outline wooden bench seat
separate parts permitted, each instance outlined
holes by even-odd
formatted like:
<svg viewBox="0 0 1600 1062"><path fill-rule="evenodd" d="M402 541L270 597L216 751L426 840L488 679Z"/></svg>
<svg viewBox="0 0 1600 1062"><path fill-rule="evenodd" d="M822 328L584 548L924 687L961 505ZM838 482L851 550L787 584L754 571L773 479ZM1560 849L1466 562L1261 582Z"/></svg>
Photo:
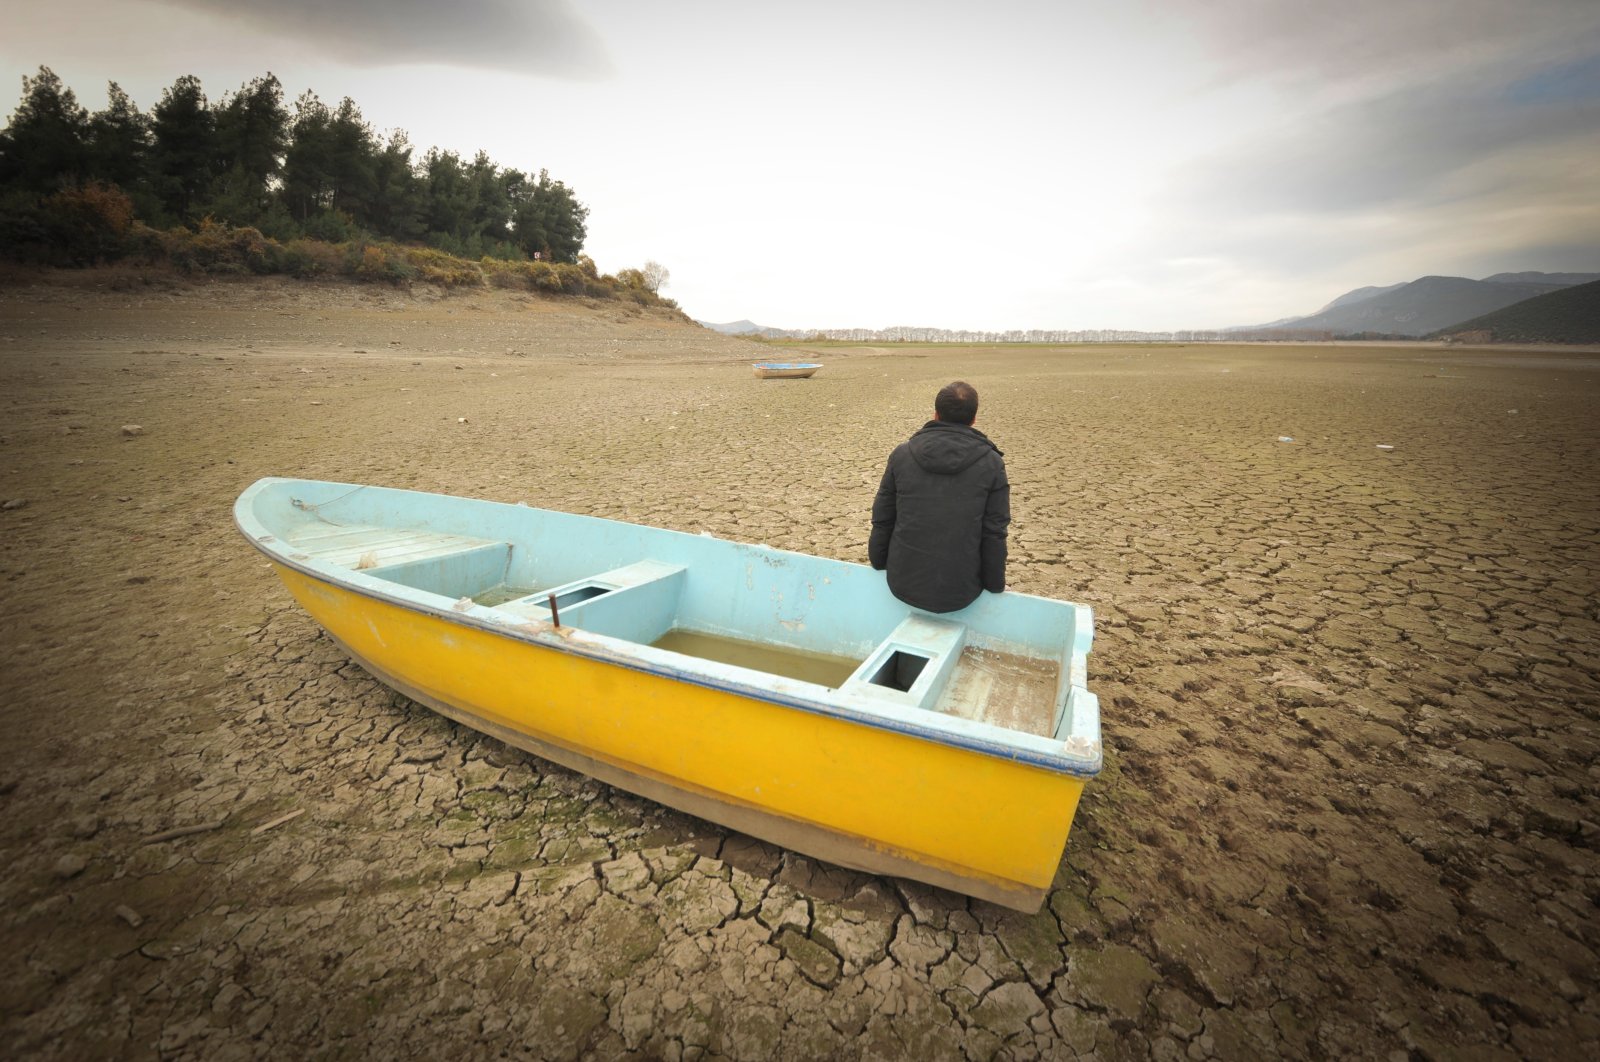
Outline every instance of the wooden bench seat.
<svg viewBox="0 0 1600 1062"><path fill-rule="evenodd" d="M315 524L297 530L288 541L296 553L340 567L357 570L368 570L435 558L475 548L506 544L469 536L422 530L409 530L353 525Z"/></svg>

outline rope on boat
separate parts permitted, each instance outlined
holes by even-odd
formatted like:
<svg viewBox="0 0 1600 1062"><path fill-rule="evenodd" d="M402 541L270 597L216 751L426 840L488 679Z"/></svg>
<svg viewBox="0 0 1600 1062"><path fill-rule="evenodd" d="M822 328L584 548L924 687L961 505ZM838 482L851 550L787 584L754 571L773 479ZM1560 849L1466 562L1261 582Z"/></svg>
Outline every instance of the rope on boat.
<svg viewBox="0 0 1600 1062"><path fill-rule="evenodd" d="M365 489L365 485L358 485L338 497L319 503L310 503L298 498L290 498L293 507L310 514L325 522L333 523L321 515L320 511L323 507L335 504L347 498L360 490Z"/></svg>

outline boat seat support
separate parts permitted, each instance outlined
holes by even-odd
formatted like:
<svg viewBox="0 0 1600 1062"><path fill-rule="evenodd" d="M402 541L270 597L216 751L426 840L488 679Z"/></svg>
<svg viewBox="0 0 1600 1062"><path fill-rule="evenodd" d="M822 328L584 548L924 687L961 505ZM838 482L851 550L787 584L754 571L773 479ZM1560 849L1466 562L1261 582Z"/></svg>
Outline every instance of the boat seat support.
<svg viewBox="0 0 1600 1062"><path fill-rule="evenodd" d="M942 692L958 660L966 638L967 626L922 615L911 615L901 622L884 642L880 643L840 689L914 707L931 708Z"/></svg>
<svg viewBox="0 0 1600 1062"><path fill-rule="evenodd" d="M532 619L551 621L548 600L554 595L562 625L648 645L666 633L673 625L686 575L685 567L646 559L501 604L496 607Z"/></svg>
<svg viewBox="0 0 1600 1062"><path fill-rule="evenodd" d="M460 596L465 588L478 588L492 585L504 579L512 553L511 544L501 542L455 548L412 559L363 567L359 562L353 566L356 571L417 589L450 597Z"/></svg>

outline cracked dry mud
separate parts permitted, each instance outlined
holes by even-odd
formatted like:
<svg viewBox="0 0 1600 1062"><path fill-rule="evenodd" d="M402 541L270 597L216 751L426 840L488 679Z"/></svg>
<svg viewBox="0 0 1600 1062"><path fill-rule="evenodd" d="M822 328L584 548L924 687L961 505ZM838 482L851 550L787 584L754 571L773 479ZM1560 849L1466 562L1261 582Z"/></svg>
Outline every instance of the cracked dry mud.
<svg viewBox="0 0 1600 1062"><path fill-rule="evenodd" d="M36 286L0 292L0 496L27 504L0 512L0 675L9 753L0 769L0 1051L8 1057L494 1056L554 1058L1583 1057L1599 1052L1600 792L1600 355L1415 346L823 350L824 371L808 382L756 382L745 364L770 352L656 317L481 294L429 299L352 289L260 285L133 293ZM1102 699L1108 765L1088 790L1049 901L1036 917L814 862L613 790L454 725L378 685L317 630L230 524L232 499L262 474L340 479L518 501L860 561L884 454L920 424L937 385L971 379L1014 478L1013 588L1092 604L1098 621L1089 682Z"/></svg>

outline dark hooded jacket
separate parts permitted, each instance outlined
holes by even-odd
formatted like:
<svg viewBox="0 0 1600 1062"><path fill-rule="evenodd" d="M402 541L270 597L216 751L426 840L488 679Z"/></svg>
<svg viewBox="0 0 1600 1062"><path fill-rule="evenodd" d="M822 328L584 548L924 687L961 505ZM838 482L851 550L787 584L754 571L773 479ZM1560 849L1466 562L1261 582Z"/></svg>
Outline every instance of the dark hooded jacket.
<svg viewBox="0 0 1600 1062"><path fill-rule="evenodd" d="M998 594L1004 590L1009 511L1009 485L1001 452L984 434L971 426L932 420L892 452L872 507L872 529L867 553L873 569L886 570L889 589L900 601L931 612L950 612L969 606L984 589Z"/></svg>

